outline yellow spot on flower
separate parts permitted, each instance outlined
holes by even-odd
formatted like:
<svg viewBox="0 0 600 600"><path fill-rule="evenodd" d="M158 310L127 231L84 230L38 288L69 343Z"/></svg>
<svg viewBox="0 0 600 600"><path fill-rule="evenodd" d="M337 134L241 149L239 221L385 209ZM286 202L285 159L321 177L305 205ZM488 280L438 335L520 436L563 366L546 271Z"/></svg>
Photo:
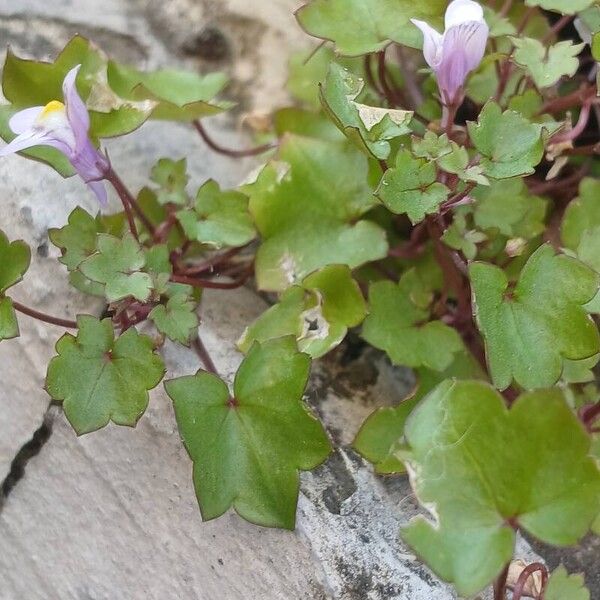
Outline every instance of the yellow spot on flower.
<svg viewBox="0 0 600 600"><path fill-rule="evenodd" d="M56 112L63 111L65 107L63 103L59 101L53 100L46 105L40 115L41 119L47 117Z"/></svg>

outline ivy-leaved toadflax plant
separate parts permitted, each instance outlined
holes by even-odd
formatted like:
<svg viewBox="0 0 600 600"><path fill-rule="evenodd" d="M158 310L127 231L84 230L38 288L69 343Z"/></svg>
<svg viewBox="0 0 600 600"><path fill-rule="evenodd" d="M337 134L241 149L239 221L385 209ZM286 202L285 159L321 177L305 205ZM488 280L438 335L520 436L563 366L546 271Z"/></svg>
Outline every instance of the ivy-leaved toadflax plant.
<svg viewBox="0 0 600 600"><path fill-rule="evenodd" d="M79 436L110 426L135 426L145 415L151 391L162 382L173 405L181 440L193 464L193 485L203 519L213 519L230 510L260 526L294 528L301 473L326 461L333 447L326 426L305 399L311 363L359 337L394 368L414 371L416 388L368 416L352 445L379 474L409 478L416 497L429 511L402 528L403 543L462 596L473 596L490 587L495 600L590 598L581 577L558 568L552 575L544 564L513 561L518 532L560 547L600 534L600 331L600 141L598 85L600 6L592 0L452 0L310 0L295 13L301 28L321 42L290 60L288 91L295 101L261 122L259 144L230 149L211 136L205 120L234 106L220 97L228 81L223 73L192 73L168 68L149 72L116 62L87 40L77 35L51 64L7 55L2 82L7 105L0 107L1 155L17 152L45 163L64 175L80 174L104 207L99 215L74 206L64 226L48 231L72 284L80 293L105 300L103 318L90 315L56 316L13 300L10 290L26 276L32 256L26 243L0 232L0 341L18 337L20 314L65 327L49 365L45 388ZM235 170L237 157L255 157L255 176L228 190L211 178L192 188L187 160L204 160L197 151L158 160L140 191L127 188L127 159L118 165L122 180L101 149L101 139L128 135L149 120L172 121L196 131L204 152L221 153ZM244 356L235 377L223 377L212 358L201 314L205 289L221 290L223 301L244 284L269 293L272 303L255 321L240 328L237 349ZM166 340L195 349L199 370L167 381L161 351ZM112 185L123 206L108 215L106 181Z"/></svg>

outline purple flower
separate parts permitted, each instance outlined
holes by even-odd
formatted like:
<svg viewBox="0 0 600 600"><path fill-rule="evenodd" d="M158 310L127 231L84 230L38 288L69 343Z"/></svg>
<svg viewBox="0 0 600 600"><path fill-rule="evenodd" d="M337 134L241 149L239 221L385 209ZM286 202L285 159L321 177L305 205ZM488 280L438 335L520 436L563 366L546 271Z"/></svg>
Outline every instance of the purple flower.
<svg viewBox="0 0 600 600"><path fill-rule="evenodd" d="M89 137L90 119L85 105L78 93L75 82L81 64L68 72L63 83L64 104L58 101L52 101L45 106L31 107L18 112L9 120L9 127L17 136L14 140L0 150L0 157L39 145L54 147L65 155L78 173L96 195L101 205L105 206L107 202L107 195L103 180L111 167L107 157L94 147Z"/></svg>
<svg viewBox="0 0 600 600"><path fill-rule="evenodd" d="M464 83L468 74L479 65L483 57L490 29L484 19L482 6L472 0L453 0L447 8L445 16L445 30L442 35L425 22L411 18L412 23L422 31L424 38L423 52L425 59L436 74L442 99L446 105L451 105L460 101Z"/></svg>

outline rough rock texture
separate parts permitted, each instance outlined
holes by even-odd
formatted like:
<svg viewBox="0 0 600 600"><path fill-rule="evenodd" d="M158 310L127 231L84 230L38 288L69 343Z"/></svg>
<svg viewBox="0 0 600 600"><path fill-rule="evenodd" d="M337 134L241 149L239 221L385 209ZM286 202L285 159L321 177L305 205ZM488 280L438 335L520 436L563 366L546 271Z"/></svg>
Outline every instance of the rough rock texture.
<svg viewBox="0 0 600 600"><path fill-rule="evenodd" d="M135 430L112 426L78 439L43 390L44 369L62 330L21 318L21 339L0 344L0 405L0 481L5 481L0 504L0 600L85 600L190 599L215 600L325 600L444 600L455 598L399 541L398 527L418 511L405 478L379 479L349 446L361 422L376 406L394 404L411 383L408 373L392 368L381 355L357 346L346 346L315 368L306 399L324 421L338 449L321 468L303 475L296 533L256 528L231 513L214 522L201 523L191 481L191 462L178 437L171 402L160 387L152 393L150 407ZM207 127L222 143L237 147L247 143L238 125L242 111L267 110L282 102L287 51L306 42L290 13L300 3L293 0L53 0L0 0L0 40L11 43L15 51L38 57L52 56L76 31L89 36L121 59L145 66L181 64L202 70L226 68L235 80L229 94L243 104L236 114L209 120ZM44 166L13 157L0 161L0 228L27 241L34 251L33 267L13 295L30 305L58 315L100 312L102 307L68 290L65 271L56 261L57 252L48 241L47 228L62 225L75 204L94 211L94 200L77 179L65 181ZM234 161L209 153L189 127L152 122L131 136L108 144L114 165L133 189L144 185L149 168L160 156L187 156L194 185L212 176L225 186L237 183L254 166L250 161ZM202 335L224 377L232 377L241 358L233 346L246 324L264 308L263 300L248 289L230 293L208 292L202 310ZM194 373L200 366L196 355L171 345L164 349L170 376ZM529 547L520 541L520 555L533 558Z"/></svg>

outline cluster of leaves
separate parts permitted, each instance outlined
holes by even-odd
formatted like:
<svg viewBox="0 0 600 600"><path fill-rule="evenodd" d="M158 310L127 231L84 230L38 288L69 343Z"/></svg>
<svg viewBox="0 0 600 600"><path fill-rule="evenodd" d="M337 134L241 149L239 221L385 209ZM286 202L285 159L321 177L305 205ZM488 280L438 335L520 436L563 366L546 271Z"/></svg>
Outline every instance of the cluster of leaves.
<svg viewBox="0 0 600 600"><path fill-rule="evenodd" d="M276 148L252 180L231 191L209 179L190 197L186 160L161 159L151 171L149 185L123 203L134 212L94 216L77 207L64 227L49 232L76 289L106 300L106 317L78 316L77 333L60 338L48 371L47 388L79 435L113 423L134 426L148 405L148 392L162 381L165 369L158 352L165 340L197 347L207 370L165 382L185 447L194 462L194 483L203 518L215 518L232 507L244 518L266 526L294 527L300 470L312 469L328 457L331 442L302 399L311 362L341 345L349 330L357 327L365 342L383 351L393 364L414 369L418 382L414 394L369 416L353 445L381 474L409 473L416 496L431 512L431 519L420 517L402 531L403 538L437 574L466 596L477 593L503 574L513 555L517 530L556 545L574 544L591 529L600 534L600 392L594 370L600 359L600 220L597 146L585 142L600 133L588 119L598 91L589 79L589 66L600 59L600 8L591 0L528 0L523 4L487 2L484 15L490 27L489 53L464 86L464 101L456 119L441 125L442 109L432 72L420 68L422 38L409 19L419 18L441 28L446 1L312 0L296 13L301 27L330 44L291 60L289 89L297 102L274 113L272 133ZM0 108L0 135L10 140L7 120L16 110L60 98L62 77L74 64L82 64L77 85L90 110L93 140L129 133L149 118L192 122L230 107L213 99L226 82L221 74L202 76L173 71L146 73L115 63L82 37L73 38L54 63L38 63L7 55L2 88L10 105ZM245 356L233 383L220 379L198 338L198 310L204 288L235 288L253 275L258 289L273 294L274 304L242 333L237 346ZM28 247L0 236L0 340L18 335L13 303L5 291L20 280L29 265ZM558 569L547 583L544 598L587 598L581 580ZM55 150L38 147L27 154L69 175L70 167ZM573 16L585 43L556 37ZM154 338L139 333L134 326L148 319L159 333ZM553 29L548 11L560 19Z"/></svg>

